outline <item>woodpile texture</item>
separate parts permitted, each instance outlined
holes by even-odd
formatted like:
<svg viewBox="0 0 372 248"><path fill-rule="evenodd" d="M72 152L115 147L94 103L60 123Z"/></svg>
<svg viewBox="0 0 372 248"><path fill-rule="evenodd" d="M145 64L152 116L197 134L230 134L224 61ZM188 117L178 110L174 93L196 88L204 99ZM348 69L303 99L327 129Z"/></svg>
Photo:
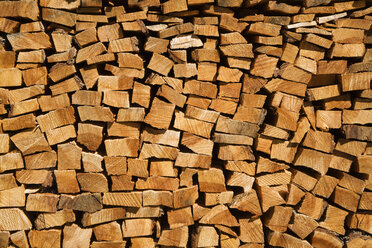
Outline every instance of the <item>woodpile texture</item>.
<svg viewBox="0 0 372 248"><path fill-rule="evenodd" d="M297 248L372 248L372 29L372 1L316 0L278 1L254 0L23 0L0 2L0 248L52 248L199 247L246 248L280 247Z"/></svg>

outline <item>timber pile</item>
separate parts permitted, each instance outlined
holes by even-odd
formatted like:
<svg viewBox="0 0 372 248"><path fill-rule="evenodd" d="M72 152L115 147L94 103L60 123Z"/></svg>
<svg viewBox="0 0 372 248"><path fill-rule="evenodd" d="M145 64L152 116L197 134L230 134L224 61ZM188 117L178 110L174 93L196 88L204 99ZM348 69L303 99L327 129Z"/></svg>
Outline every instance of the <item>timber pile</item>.
<svg viewBox="0 0 372 248"><path fill-rule="evenodd" d="M42 0L38 1L0 1L0 120L0 247L105 248L144 247L219 247L227 248L294 247L360 248L372 246L372 31L372 1L307 0L297 1L233 0L130 0L126 1L76 0Z"/></svg>

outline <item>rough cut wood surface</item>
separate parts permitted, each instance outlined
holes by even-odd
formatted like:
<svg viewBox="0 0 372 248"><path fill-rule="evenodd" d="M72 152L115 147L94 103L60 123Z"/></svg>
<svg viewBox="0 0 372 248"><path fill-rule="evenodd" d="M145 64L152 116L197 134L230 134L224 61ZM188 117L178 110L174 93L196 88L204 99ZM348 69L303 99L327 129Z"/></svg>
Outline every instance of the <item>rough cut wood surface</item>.
<svg viewBox="0 0 372 248"><path fill-rule="evenodd" d="M372 0L142 0L115 1L89 0L0 0L0 248L126 248L185 247L260 248L266 247L301 248L372 248Z"/></svg>

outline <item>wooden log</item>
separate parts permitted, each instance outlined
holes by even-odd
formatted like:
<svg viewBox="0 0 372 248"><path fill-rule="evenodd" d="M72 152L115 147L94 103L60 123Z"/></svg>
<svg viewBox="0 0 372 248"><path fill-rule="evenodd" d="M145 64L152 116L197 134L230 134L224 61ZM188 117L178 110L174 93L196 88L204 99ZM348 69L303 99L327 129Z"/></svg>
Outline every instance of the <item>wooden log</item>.
<svg viewBox="0 0 372 248"><path fill-rule="evenodd" d="M153 157L166 159L175 160L177 156L179 151L177 148L160 145L155 144L151 144L145 143L143 146L139 157L142 159L145 159Z"/></svg>
<svg viewBox="0 0 372 248"><path fill-rule="evenodd" d="M116 122L108 124L107 130L108 132L108 136L128 137L134 138L138 138L140 133L140 124L138 123L130 123L132 122L124 123L119 123Z"/></svg>
<svg viewBox="0 0 372 248"><path fill-rule="evenodd" d="M82 221L82 224L84 227L98 224L112 221L125 218L125 214L126 212L124 208L118 208L120 207L116 208L107 208L97 211L93 213L84 213Z"/></svg>
<svg viewBox="0 0 372 248"><path fill-rule="evenodd" d="M99 173L77 173L77 177L80 187L82 191L95 192L108 192L108 184L107 179L103 174Z"/></svg>
<svg viewBox="0 0 372 248"><path fill-rule="evenodd" d="M202 138L201 138L190 133L186 132L187 133L184 133L182 137L181 144L184 145L193 151L193 152L210 156L212 156L213 144L213 142L209 140Z"/></svg>
<svg viewBox="0 0 372 248"><path fill-rule="evenodd" d="M27 113L34 112L38 110L39 110L39 105L37 99L31 99L29 100L18 102L12 105L9 113L9 117L11 117Z"/></svg>
<svg viewBox="0 0 372 248"><path fill-rule="evenodd" d="M360 201L360 196L352 191L347 189L342 188L338 186L336 186L334 193L332 197L333 202L350 211L354 212L357 210L359 199Z"/></svg>
<svg viewBox="0 0 372 248"><path fill-rule="evenodd" d="M305 138L303 142L303 146L315 149L316 150L321 151L327 153L332 153L333 150L335 146L335 142L333 140L333 135L329 133L326 132L309 130L307 133Z"/></svg>
<svg viewBox="0 0 372 248"><path fill-rule="evenodd" d="M150 111L146 116L144 122L156 128L162 129L166 129L169 127L173 114L175 106L174 104L169 104L160 100L161 99L155 98L152 103L152 105Z"/></svg>
<svg viewBox="0 0 372 248"><path fill-rule="evenodd" d="M45 22L46 21L71 27L75 26L77 18L77 15L74 13L63 11L57 9L47 8L42 8L42 18Z"/></svg>
<svg viewBox="0 0 372 248"><path fill-rule="evenodd" d="M82 148L78 147L75 142L71 142L69 143L61 144L57 146L58 156L58 170L76 169L80 169L81 167L81 160Z"/></svg>
<svg viewBox="0 0 372 248"><path fill-rule="evenodd" d="M230 45L221 46L219 47L223 55L233 57L253 58L254 58L254 55L252 49L252 44L232 44Z"/></svg>
<svg viewBox="0 0 372 248"><path fill-rule="evenodd" d="M335 43L335 44L332 48L330 54L330 58L337 57L361 57L364 55L365 51L365 45L361 43L359 44L347 44Z"/></svg>
<svg viewBox="0 0 372 248"><path fill-rule="evenodd" d="M112 157L106 156L104 157L106 172L110 175L119 175L126 174L127 170L127 161L125 157Z"/></svg>
<svg viewBox="0 0 372 248"><path fill-rule="evenodd" d="M213 141L216 143L230 144L243 145L249 145L249 146L253 145L253 138L249 137L250 136L239 135L235 135L219 133L215 133L213 137Z"/></svg>
<svg viewBox="0 0 372 248"><path fill-rule="evenodd" d="M5 69L0 69L1 74L0 79L0 86L3 87L8 87L21 86L22 84L22 73L19 69L15 68L3 68Z"/></svg>
<svg viewBox="0 0 372 248"><path fill-rule="evenodd" d="M113 23L115 24L100 26L102 27L98 27L97 32L98 40L99 38L100 42L108 42L112 40L115 40L120 39L124 37L123 32L121 28L119 23ZM119 18L119 17L120 16L116 17Z"/></svg>
<svg viewBox="0 0 372 248"><path fill-rule="evenodd" d="M150 176L157 176L172 177L176 177L178 172L178 170L177 169L173 167L173 162L171 161L152 161L150 164Z"/></svg>
<svg viewBox="0 0 372 248"><path fill-rule="evenodd" d="M104 193L103 196L103 204L106 205L118 206L133 207L141 207L142 205L142 192L132 192L128 193Z"/></svg>
<svg viewBox="0 0 372 248"><path fill-rule="evenodd" d="M158 90L157 95L165 98L170 102L181 108L183 107L186 101L187 97L181 94L174 89L166 85L162 85ZM145 97L144 101L146 99Z"/></svg>
<svg viewBox="0 0 372 248"><path fill-rule="evenodd" d="M170 227L170 228L174 229L175 228L185 226L189 226L194 224L193 215L192 217L191 207L184 207L186 208L175 209L173 210L169 210L167 214L168 216L168 223Z"/></svg>
<svg viewBox="0 0 372 248"><path fill-rule="evenodd" d="M144 159L134 159L130 158L132 159L128 159L127 172L128 175L139 177L147 178L148 176L148 160Z"/></svg>
<svg viewBox="0 0 372 248"><path fill-rule="evenodd" d="M287 200L287 205L297 205L302 199L305 195L305 193L298 187L294 184L293 183L289 185L289 190Z"/></svg>
<svg viewBox="0 0 372 248"><path fill-rule="evenodd" d="M229 206L230 208L234 208L240 210L240 211L249 212L256 216L258 216L262 215L262 212L259 200L256 191L252 188L250 191L234 196L230 205Z"/></svg>
<svg viewBox="0 0 372 248"><path fill-rule="evenodd" d="M142 137L143 141L159 144L172 146L173 147L177 147L179 142L180 136L180 132L172 130L165 130L167 131L150 128L145 128Z"/></svg>
<svg viewBox="0 0 372 248"><path fill-rule="evenodd" d="M26 200L25 193L25 189L23 185L22 186L4 190L0 191L0 206L3 207L24 207L25 205Z"/></svg>
<svg viewBox="0 0 372 248"><path fill-rule="evenodd" d="M221 192L226 191L225 183L225 179L223 174L221 170L215 168L211 168L211 169L204 171L198 171L198 176L199 190L202 192Z"/></svg>
<svg viewBox="0 0 372 248"><path fill-rule="evenodd" d="M93 230L94 234L97 239L97 240L114 241L122 241L122 234L120 226L118 222L114 221L115 222L110 222L108 223L99 225L94 227Z"/></svg>
<svg viewBox="0 0 372 248"><path fill-rule="evenodd" d="M153 37L150 36L147 40L144 46L144 50L147 51L161 54L166 52L169 44L169 40Z"/></svg>
<svg viewBox="0 0 372 248"><path fill-rule="evenodd" d="M22 229L21 231L14 232L14 233L10 235L10 239L12 242L14 244L19 247L29 247L28 245L28 241L25 233Z"/></svg>
<svg viewBox="0 0 372 248"><path fill-rule="evenodd" d="M35 221L35 225L38 230L42 229L46 229L48 228L62 226L67 223L70 223L75 221L75 215L73 211L69 209L65 209L52 213L42 213L38 215Z"/></svg>
<svg viewBox="0 0 372 248"><path fill-rule="evenodd" d="M302 239L304 239L318 227L318 223L313 219L312 218L302 214L296 213L294 213L293 223L288 224L288 228L292 231L299 237Z"/></svg>
<svg viewBox="0 0 372 248"><path fill-rule="evenodd" d="M89 65L98 64L102 63L115 61L115 55L112 53L105 53L107 54L103 54L92 57L87 59L87 64Z"/></svg>
<svg viewBox="0 0 372 248"><path fill-rule="evenodd" d="M77 142L78 142L86 147L90 150L92 151L96 151L99 147L101 145L103 136L102 133L103 127L98 126L91 124L79 123L78 126Z"/></svg>
<svg viewBox="0 0 372 248"><path fill-rule="evenodd" d="M26 210L28 211L47 212L56 212L57 210L57 205L59 198L59 196L54 194L49 193L46 193L42 194L29 194L27 198L26 206Z"/></svg>
<svg viewBox="0 0 372 248"><path fill-rule="evenodd" d="M253 34L263 35L274 36L278 36L280 32L281 27L278 25L273 24L269 23L257 22L258 23L253 23L249 28L249 32Z"/></svg>
<svg viewBox="0 0 372 248"><path fill-rule="evenodd" d="M310 193L306 192L308 193L305 193L305 196L298 211L298 212L306 215L313 218L313 219L318 220L321 216L323 213L325 207L324 200L321 198L316 197Z"/></svg>
<svg viewBox="0 0 372 248"><path fill-rule="evenodd" d="M78 195L72 199L71 205L71 209L79 211L87 212L91 213L96 212L102 209L102 198L100 193L83 193L79 195Z"/></svg>
<svg viewBox="0 0 372 248"><path fill-rule="evenodd" d="M143 206L166 206L172 208L173 208L173 195L171 192L165 191L158 191L148 190L143 192Z"/></svg>
<svg viewBox="0 0 372 248"><path fill-rule="evenodd" d="M306 167L311 168L316 171L323 175L327 172L328 168L328 165L331 159L331 156L327 154L304 148L300 148L299 150L299 154L294 162L295 166L301 165Z"/></svg>
<svg viewBox="0 0 372 248"><path fill-rule="evenodd" d="M288 246L303 247L309 248L312 247L309 242L305 240L301 240L293 236L286 233L275 232L271 232L273 233L270 233L268 239L269 239L268 243L273 246L286 247Z"/></svg>
<svg viewBox="0 0 372 248"><path fill-rule="evenodd" d="M225 145L219 145L218 152L218 158L222 160L230 160L234 161L241 160L248 160L252 161L254 160L254 156L250 147L248 146Z"/></svg>
<svg viewBox="0 0 372 248"><path fill-rule="evenodd" d="M51 148L47 142L44 135L41 133L40 129L36 129L35 131L27 131L21 132L10 137L11 140L15 145L22 153L23 155L27 155L43 151L51 151Z"/></svg>
<svg viewBox="0 0 372 248"><path fill-rule="evenodd" d="M98 42L83 48L78 51L76 58L76 63L80 63L87 60L88 58L96 56L103 53L107 51L105 46L100 42ZM110 52L111 52L110 48L109 51Z"/></svg>
<svg viewBox="0 0 372 248"><path fill-rule="evenodd" d="M39 16L39 10L36 3L32 2L17 2L5 1L1 3L1 7L2 11L0 14L1 17L20 17L30 19L35 21L38 20Z"/></svg>
<svg viewBox="0 0 372 248"><path fill-rule="evenodd" d="M80 191L80 189L76 178L76 174L74 170L57 170L53 172L56 178L56 180L59 194L60 193L76 193Z"/></svg>
<svg viewBox="0 0 372 248"><path fill-rule="evenodd" d="M63 248L71 247L73 248L82 247L86 248L89 247L92 233L92 229L88 228L90 229L81 228L77 225L75 224L70 225L72 226L65 226L63 230ZM74 242L79 242L79 246Z"/></svg>
<svg viewBox="0 0 372 248"><path fill-rule="evenodd" d="M273 79L267 83L264 87L270 92L274 92L279 91L290 94L303 97L305 95L306 89L306 85L301 83L298 83L276 78L278 79Z"/></svg>
<svg viewBox="0 0 372 248"><path fill-rule="evenodd" d="M1 179L0 190L5 190L10 189L18 187L17 186L15 179L15 178L12 173L5 173L0 176Z"/></svg>
<svg viewBox="0 0 372 248"><path fill-rule="evenodd" d="M7 209L2 209L0 210L0 214L2 222L1 224L2 228L2 230L7 231L9 231L30 230L32 227L32 225L30 221L23 211L17 208L5 208Z"/></svg>
<svg viewBox="0 0 372 248"><path fill-rule="evenodd" d="M179 189L173 192L173 196L174 208L180 208L193 205L198 198L199 197L198 190L198 186L194 186L187 188Z"/></svg>
<svg viewBox="0 0 372 248"><path fill-rule="evenodd" d="M30 51L26 52L19 52L17 60L17 63L42 63L44 62L46 58L45 53L43 49L41 49L39 50Z"/></svg>
<svg viewBox="0 0 372 248"><path fill-rule="evenodd" d="M239 224L237 220L230 212L228 208L224 205L217 205L211 209L200 219L199 223L204 224L219 224L224 225L230 227L239 226Z"/></svg>
<svg viewBox="0 0 372 248"><path fill-rule="evenodd" d="M326 228L328 230L333 231L339 234L344 235L345 233L344 225L345 219L348 214L348 212L338 208L331 205L328 205L327 207L325 220L321 222L320 223L320 227Z"/></svg>
<svg viewBox="0 0 372 248"><path fill-rule="evenodd" d="M49 145L53 145L64 142L65 141L72 138L76 138L76 134L75 127L72 125L68 125L66 126L65 126L46 131L46 135Z"/></svg>
<svg viewBox="0 0 372 248"><path fill-rule="evenodd" d="M372 76L372 72L362 72L360 73L348 73L341 75L341 79L342 89L344 92L347 91L360 90L369 89L370 85L370 81Z"/></svg>
<svg viewBox="0 0 372 248"><path fill-rule="evenodd" d="M1 25L2 25L0 30L5 33L14 33L18 31L19 29L20 23L17 21L12 20L7 18L0 18L0 21Z"/></svg>
<svg viewBox="0 0 372 248"><path fill-rule="evenodd" d="M292 216L292 207L274 206L263 221L264 225L268 228L273 231L284 232L287 230L288 224Z"/></svg>
<svg viewBox="0 0 372 248"><path fill-rule="evenodd" d="M321 100L338 96L340 95L340 91L338 85L328 85L330 86L326 86L308 89L307 92L310 98L310 100Z"/></svg>
<svg viewBox="0 0 372 248"><path fill-rule="evenodd" d="M12 46L13 50L17 51L22 50L30 49L34 50L41 49L45 49L52 48L52 44L51 44L49 36L44 32L37 32L35 33L24 33L12 34L8 34L7 37L9 41Z"/></svg>
<svg viewBox="0 0 372 248"><path fill-rule="evenodd" d="M253 177L249 176L244 173L237 172L233 172L233 173L228 179L226 183L229 186L235 186L243 188L243 191L246 192L250 191L252 188L254 181Z"/></svg>
<svg viewBox="0 0 372 248"><path fill-rule="evenodd" d="M81 84L81 80L77 76L74 76L74 77L63 81L57 84L50 86L50 90L52 91L52 95L57 95L76 91L81 89L83 85Z"/></svg>
<svg viewBox="0 0 372 248"><path fill-rule="evenodd" d="M285 203L284 199L282 197L279 193L279 192L267 186L259 186L257 190L257 194L259 198L263 214L264 213L271 207L280 205Z"/></svg>
<svg viewBox="0 0 372 248"><path fill-rule="evenodd" d="M329 198L337 185L339 181L337 178L326 175L325 175L320 178L312 191L314 194L325 197L325 198Z"/></svg>
<svg viewBox="0 0 372 248"><path fill-rule="evenodd" d="M137 183L136 184L136 189L145 189L164 190L174 190L178 189L179 185L179 180L175 178L169 178L156 176L152 176L145 179L138 179Z"/></svg>
<svg viewBox="0 0 372 248"><path fill-rule="evenodd" d="M78 111L81 121L91 120L92 121L110 122L114 122L114 117L111 111L108 107L94 106L78 106Z"/></svg>
<svg viewBox="0 0 372 248"><path fill-rule="evenodd" d="M11 51L1 51L0 54L1 61L0 64L0 68L13 68L15 64L16 59L15 54L15 52Z"/></svg>
<svg viewBox="0 0 372 248"><path fill-rule="evenodd" d="M256 177L256 181L258 185L263 186L265 185L270 186L286 184L289 184L291 180L291 174L290 172L285 170L284 172L278 172L270 174L264 175L263 175Z"/></svg>
<svg viewBox="0 0 372 248"><path fill-rule="evenodd" d="M153 234L154 221L150 219L128 219L123 222L122 227L123 233L123 237L132 237L145 236L149 236Z"/></svg>
<svg viewBox="0 0 372 248"><path fill-rule="evenodd" d="M54 82L57 82L68 77L72 75L76 72L74 65L61 64L57 64L51 69L49 74L48 75L50 79Z"/></svg>
<svg viewBox="0 0 372 248"><path fill-rule="evenodd" d="M365 142L340 139L337 144L335 148L335 150L352 155L353 156L359 156L364 152L366 148L366 144Z"/></svg>
<svg viewBox="0 0 372 248"><path fill-rule="evenodd" d="M175 116L174 128L184 131L186 131L209 139L211 131L213 124L186 117L184 115L182 112L177 112L176 111Z"/></svg>
<svg viewBox="0 0 372 248"><path fill-rule="evenodd" d="M335 236L329 232L324 231L320 230L315 230L311 242L313 246L321 246L325 244L335 247L341 247L343 246L343 242Z"/></svg>
<svg viewBox="0 0 372 248"><path fill-rule="evenodd" d="M177 158L175 162L175 166L183 167L200 168L210 168L212 160L212 158L210 155L206 155L190 153L178 153Z"/></svg>
<svg viewBox="0 0 372 248"><path fill-rule="evenodd" d="M265 78L269 78L272 77L273 74L277 64L278 60L279 59L271 57L264 55L258 55L255 59L252 66L251 73L252 74L256 76L260 76ZM263 67L265 67L265 70L262 70Z"/></svg>
<svg viewBox="0 0 372 248"><path fill-rule="evenodd" d="M58 109L50 112L44 115L40 115L35 119L37 120L39 125L42 132L46 132L47 131L61 126L75 123L74 108L70 106L62 109Z"/></svg>
<svg viewBox="0 0 372 248"><path fill-rule="evenodd" d="M214 227L202 226L201 226L197 228L195 236L193 238L192 243L195 244L196 247L201 247L218 246L219 242L219 237Z"/></svg>
<svg viewBox="0 0 372 248"><path fill-rule="evenodd" d="M187 246L189 234L188 233L188 229L185 225L185 227L175 228L177 229L163 230L161 233L158 243L159 245L168 246L186 247Z"/></svg>
<svg viewBox="0 0 372 248"><path fill-rule="evenodd" d="M343 128L345 135L347 139L355 139L365 141L372 141L371 130L370 128L366 126L352 125L344 125Z"/></svg>
<svg viewBox="0 0 372 248"><path fill-rule="evenodd" d="M17 117L9 118L4 118L2 121L2 126L4 131L13 131L20 130L28 128L35 128L36 126L36 122L35 115L33 114L25 114L27 115L22 115Z"/></svg>
<svg viewBox="0 0 372 248"><path fill-rule="evenodd" d="M90 153L86 152L82 152L82 160L83 164L84 172L102 172L103 170L101 164L103 160L103 158L101 155L97 154Z"/></svg>
<svg viewBox="0 0 372 248"><path fill-rule="evenodd" d="M219 116L216 126L216 131L221 132L232 134L247 135L251 137L256 137L257 135L258 130L258 126L255 124L248 123L240 121L234 120L228 118L223 116Z"/></svg>

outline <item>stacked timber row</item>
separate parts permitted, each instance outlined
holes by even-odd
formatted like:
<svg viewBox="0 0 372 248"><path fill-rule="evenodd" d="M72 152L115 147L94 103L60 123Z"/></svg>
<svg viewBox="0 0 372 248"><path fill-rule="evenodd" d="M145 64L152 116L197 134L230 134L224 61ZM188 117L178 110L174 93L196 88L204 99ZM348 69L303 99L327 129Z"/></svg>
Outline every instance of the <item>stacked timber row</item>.
<svg viewBox="0 0 372 248"><path fill-rule="evenodd" d="M0 247L39 248L209 247L238 248L286 247L293 248L359 248L372 246L372 31L372 1L315 0L281 1L249 0L46 0L32 1L0 1Z"/></svg>

